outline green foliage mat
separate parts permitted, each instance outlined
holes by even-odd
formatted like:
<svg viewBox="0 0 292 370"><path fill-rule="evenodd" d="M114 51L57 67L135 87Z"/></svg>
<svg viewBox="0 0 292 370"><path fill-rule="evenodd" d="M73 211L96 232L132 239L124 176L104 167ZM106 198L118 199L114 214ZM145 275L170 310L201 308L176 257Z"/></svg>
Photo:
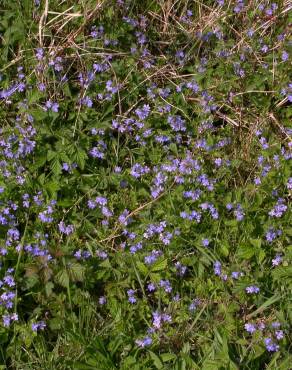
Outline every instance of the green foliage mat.
<svg viewBox="0 0 292 370"><path fill-rule="evenodd" d="M291 255L292 126L291 42L289 32L292 10L290 1L198 0L97 0L1 0L0 12L0 369L34 370L89 369L95 370L132 369L208 370L267 369L287 370L291 368Z"/></svg>

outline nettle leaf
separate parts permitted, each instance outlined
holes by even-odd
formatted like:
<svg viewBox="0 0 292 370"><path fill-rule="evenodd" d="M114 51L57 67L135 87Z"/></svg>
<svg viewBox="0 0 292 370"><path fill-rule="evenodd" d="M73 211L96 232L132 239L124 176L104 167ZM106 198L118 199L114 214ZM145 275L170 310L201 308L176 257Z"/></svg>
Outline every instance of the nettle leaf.
<svg viewBox="0 0 292 370"><path fill-rule="evenodd" d="M261 239L249 239L250 243L256 248L260 248L261 246Z"/></svg>
<svg viewBox="0 0 292 370"><path fill-rule="evenodd" d="M148 271L147 267L142 263L143 262L138 261L137 260L136 265L138 269L143 275L147 275Z"/></svg>
<svg viewBox="0 0 292 370"><path fill-rule="evenodd" d="M272 272L272 275L275 280L279 280L287 278L292 278L292 266L288 266L290 267L279 267L275 268Z"/></svg>
<svg viewBox="0 0 292 370"><path fill-rule="evenodd" d="M67 288L69 285L69 276L67 270L60 270L55 277L55 281L60 285L65 288Z"/></svg>
<svg viewBox="0 0 292 370"><path fill-rule="evenodd" d="M52 172L53 172L55 176L57 176L61 174L62 172L62 167L60 162L58 158L54 159L51 165Z"/></svg>
<svg viewBox="0 0 292 370"><path fill-rule="evenodd" d="M256 249L254 247L250 246L239 246L237 250L236 255L241 259L248 259L252 258L255 254L256 253Z"/></svg>
<svg viewBox="0 0 292 370"><path fill-rule="evenodd" d="M233 228L237 228L238 226L238 221L236 220L225 220L224 222L226 226L232 227Z"/></svg>
<svg viewBox="0 0 292 370"><path fill-rule="evenodd" d="M45 288L46 296L48 297L52 294L54 286L55 285L51 282L47 282L45 286Z"/></svg>
<svg viewBox="0 0 292 370"><path fill-rule="evenodd" d="M171 361L177 358L178 357L174 354L170 353L164 353L160 355L161 358L164 363L167 362Z"/></svg>
<svg viewBox="0 0 292 370"><path fill-rule="evenodd" d="M147 352L149 353L152 360L157 370L158 369L163 369L164 366L161 360L154 352L150 351Z"/></svg>
<svg viewBox="0 0 292 370"><path fill-rule="evenodd" d="M152 265L151 270L153 272L161 271L165 269L167 266L167 259L162 259L164 260L158 260Z"/></svg>
<svg viewBox="0 0 292 370"><path fill-rule="evenodd" d="M84 150L78 149L76 155L76 161L79 167L83 170L85 166L86 159L88 158L87 154Z"/></svg>
<svg viewBox="0 0 292 370"><path fill-rule="evenodd" d="M60 183L53 181L45 183L45 188L49 194L53 197L55 197L56 192L60 189Z"/></svg>
<svg viewBox="0 0 292 370"><path fill-rule="evenodd" d="M47 159L45 155L37 157L34 163L33 164L32 168L35 170L37 170L39 168L44 166L46 162Z"/></svg>
<svg viewBox="0 0 292 370"><path fill-rule="evenodd" d="M47 160L50 161L56 157L58 155L57 152L51 151L53 150L48 150L47 155Z"/></svg>
<svg viewBox="0 0 292 370"><path fill-rule="evenodd" d="M71 280L75 282L80 281L80 282L84 280L85 274L85 267L82 265L78 263L69 263L67 269L68 267L68 272L70 279Z"/></svg>
<svg viewBox="0 0 292 370"><path fill-rule="evenodd" d="M50 329L54 331L57 330L61 330L59 329L63 326L62 325L63 320L60 318L55 317L55 318L50 319L49 321L49 325Z"/></svg>

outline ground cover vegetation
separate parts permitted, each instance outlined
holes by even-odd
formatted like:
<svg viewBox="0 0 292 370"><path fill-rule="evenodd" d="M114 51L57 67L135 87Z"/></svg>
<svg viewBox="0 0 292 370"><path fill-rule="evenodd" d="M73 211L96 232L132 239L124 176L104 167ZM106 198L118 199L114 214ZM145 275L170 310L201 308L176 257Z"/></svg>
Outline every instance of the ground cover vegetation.
<svg viewBox="0 0 292 370"><path fill-rule="evenodd" d="M291 1L197 0L1 0L0 5L0 348L0 369L85 369L121 369L286 370L291 368L291 296L292 258L291 195L292 117L291 44L290 38L292 9Z"/></svg>

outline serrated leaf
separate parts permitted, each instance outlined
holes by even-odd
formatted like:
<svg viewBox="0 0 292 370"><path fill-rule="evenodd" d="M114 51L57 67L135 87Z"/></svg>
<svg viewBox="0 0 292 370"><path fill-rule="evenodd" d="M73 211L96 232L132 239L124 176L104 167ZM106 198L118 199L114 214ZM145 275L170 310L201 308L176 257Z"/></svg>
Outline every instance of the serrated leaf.
<svg viewBox="0 0 292 370"><path fill-rule="evenodd" d="M154 263L151 268L151 271L154 272L160 271L165 269L167 266L167 259L163 259L165 260L159 260Z"/></svg>
<svg viewBox="0 0 292 370"><path fill-rule="evenodd" d="M68 272L70 279L71 280L75 282L78 281L83 281L84 279L85 271L85 267L78 263L70 263L67 268L68 268Z"/></svg>
<svg viewBox="0 0 292 370"><path fill-rule="evenodd" d="M160 355L161 358L164 363L172 360L176 359L177 356L175 354L169 353L164 353Z"/></svg>
<svg viewBox="0 0 292 370"><path fill-rule="evenodd" d="M85 162L88 157L85 151L80 149L78 149L76 155L76 161L79 167L83 170L85 166Z"/></svg>
<svg viewBox="0 0 292 370"><path fill-rule="evenodd" d="M54 286L55 285L51 282L47 282L45 285L45 289L46 295L48 298L52 293Z"/></svg>
<svg viewBox="0 0 292 370"><path fill-rule="evenodd" d="M254 256L255 252L256 251L254 247L250 246L240 246L237 251L236 253L239 258L244 259L249 259Z"/></svg>
<svg viewBox="0 0 292 370"><path fill-rule="evenodd" d="M66 270L60 270L55 277L55 281L60 285L65 288L67 288L69 285L69 276Z"/></svg>
<svg viewBox="0 0 292 370"><path fill-rule="evenodd" d="M292 266L288 266L290 267L279 267L275 268L275 269L272 273L272 275L275 280L279 280L285 278L291 278L292 276Z"/></svg>
<svg viewBox="0 0 292 370"><path fill-rule="evenodd" d="M47 160L50 161L56 157L57 155L57 153L51 150L48 150L47 155Z"/></svg>
<svg viewBox="0 0 292 370"><path fill-rule="evenodd" d="M51 165L52 172L57 176L61 174L62 170L62 167L58 159L54 159Z"/></svg>
<svg viewBox="0 0 292 370"><path fill-rule="evenodd" d="M147 268L142 262L138 261L136 264L139 271L144 275L146 275L148 273L148 269Z"/></svg>
<svg viewBox="0 0 292 370"><path fill-rule="evenodd" d="M234 228L238 226L238 221L236 220L227 220L223 223L226 223L224 224L230 227L234 227Z"/></svg>
<svg viewBox="0 0 292 370"><path fill-rule="evenodd" d="M261 239L249 239L250 243L256 248L260 248L261 246Z"/></svg>
<svg viewBox="0 0 292 370"><path fill-rule="evenodd" d="M153 352L152 351L148 351L153 362L156 367L156 369L162 369L164 367L162 362L158 356Z"/></svg>

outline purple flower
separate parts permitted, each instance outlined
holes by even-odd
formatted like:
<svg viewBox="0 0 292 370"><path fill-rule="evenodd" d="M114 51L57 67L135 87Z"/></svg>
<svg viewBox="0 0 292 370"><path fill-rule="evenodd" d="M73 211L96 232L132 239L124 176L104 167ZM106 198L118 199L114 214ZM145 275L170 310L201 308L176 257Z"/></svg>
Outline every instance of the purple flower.
<svg viewBox="0 0 292 370"><path fill-rule="evenodd" d="M137 301L137 300L134 295L135 294L135 290L131 289L130 288L127 292L128 296L128 301L132 304L136 303Z"/></svg>
<svg viewBox="0 0 292 370"><path fill-rule="evenodd" d="M269 352L277 352L279 349L279 345L278 345L272 341L272 338L268 337L269 338L265 338L264 341L266 348Z"/></svg>
<svg viewBox="0 0 292 370"><path fill-rule="evenodd" d="M268 213L269 215L269 216L278 218L282 217L282 216L286 211L288 207L284 204L284 199L280 198L279 198L276 204L272 210Z"/></svg>
<svg viewBox="0 0 292 370"><path fill-rule="evenodd" d="M41 330L45 330L43 329L47 326L46 325L44 321L39 321L41 322L34 323L33 322L31 326L33 331L36 332L40 329Z"/></svg>
<svg viewBox="0 0 292 370"><path fill-rule="evenodd" d="M49 205L46 210L45 209L42 213L41 211L38 216L41 221L41 222L45 223L49 223L53 221L53 217L51 216L49 216L53 213L53 209L51 205Z"/></svg>
<svg viewBox="0 0 292 370"><path fill-rule="evenodd" d="M151 111L150 106L145 104L142 108L139 108L135 110L135 112L139 119L142 120L146 119L149 115Z"/></svg>
<svg viewBox="0 0 292 370"><path fill-rule="evenodd" d="M282 261L282 256L278 254L277 254L273 260L272 259L272 264L273 268L274 266L278 266Z"/></svg>
<svg viewBox="0 0 292 370"><path fill-rule="evenodd" d="M204 247L208 247L210 243L209 239L202 239L202 244Z"/></svg>
<svg viewBox="0 0 292 370"><path fill-rule="evenodd" d="M144 175L150 172L150 169L146 166L142 166L141 164L137 163L136 164L135 163L131 169L131 172L130 172L133 177L138 178L139 178Z"/></svg>
<svg viewBox="0 0 292 370"><path fill-rule="evenodd" d="M105 206L101 208L102 213L105 217L109 218L113 216L113 214L109 209L109 208Z"/></svg>
<svg viewBox="0 0 292 370"><path fill-rule="evenodd" d="M41 48L37 48L36 51L36 57L38 60L42 60L44 57L44 50Z"/></svg>
<svg viewBox="0 0 292 370"><path fill-rule="evenodd" d="M257 324L257 328L261 331L263 331L266 327L265 323L261 322L260 322Z"/></svg>
<svg viewBox="0 0 292 370"><path fill-rule="evenodd" d="M3 315L3 326L5 327L9 327L10 325L11 320L10 315Z"/></svg>
<svg viewBox="0 0 292 370"><path fill-rule="evenodd" d="M187 267L183 265L179 262L176 262L175 265L176 271L177 269L177 274L182 277L183 276L185 275L187 271Z"/></svg>
<svg viewBox="0 0 292 370"><path fill-rule="evenodd" d="M148 337L146 337L142 339L138 339L134 342L140 347L143 348L151 345L152 344L152 340L151 338L147 336Z"/></svg>
<svg viewBox="0 0 292 370"><path fill-rule="evenodd" d="M219 261L215 261L214 264L214 274L218 276L221 275L221 263Z"/></svg>
<svg viewBox="0 0 292 370"><path fill-rule="evenodd" d="M154 283L149 283L147 287L148 291L150 291L151 292L156 290L156 287Z"/></svg>
<svg viewBox="0 0 292 370"><path fill-rule="evenodd" d="M153 318L153 322L152 323L154 328L156 329L160 329L163 322L171 322L171 316L167 314L162 314L157 311L156 311L152 313Z"/></svg>
<svg viewBox="0 0 292 370"><path fill-rule="evenodd" d="M81 100L81 104L82 104L88 107L89 108L91 108L93 105L93 103L90 97L87 96L85 97Z"/></svg>
<svg viewBox="0 0 292 370"><path fill-rule="evenodd" d="M169 123L173 130L177 132L180 131L186 131L185 120L180 117L179 115L174 115L176 116L168 116L167 122Z"/></svg>
<svg viewBox="0 0 292 370"><path fill-rule="evenodd" d="M285 51L283 51L282 54L281 59L282 57L282 61L286 62L289 58L289 54Z"/></svg>
<svg viewBox="0 0 292 370"><path fill-rule="evenodd" d="M100 196L99 196L95 198L95 202L99 205L102 206L106 206L107 204L107 198Z"/></svg>
<svg viewBox="0 0 292 370"><path fill-rule="evenodd" d="M248 294L255 294L259 293L260 289L256 286L252 285L252 286L245 287L247 288L245 289Z"/></svg>
<svg viewBox="0 0 292 370"><path fill-rule="evenodd" d="M161 240L164 245L169 245L172 238L173 238L173 234L169 232L163 232L165 233L161 233L159 236L160 241Z"/></svg>
<svg viewBox="0 0 292 370"><path fill-rule="evenodd" d="M234 209L234 214L236 217L237 221L242 221L244 218L245 214L243 210L241 205L239 204L237 204L237 206L235 210Z"/></svg>
<svg viewBox="0 0 292 370"><path fill-rule="evenodd" d="M198 299L194 299L196 300L193 300L189 306L189 311L193 312L194 311L196 310L198 305L200 304L200 300Z"/></svg>
<svg viewBox="0 0 292 370"><path fill-rule="evenodd" d="M118 219L120 223L126 226L127 225L131 222L131 219L128 217L130 213L126 208L119 217Z"/></svg>
<svg viewBox="0 0 292 370"><path fill-rule="evenodd" d="M170 293L171 293L172 289L171 285L169 281L170 280L160 280L159 284L161 288L162 287L165 291L165 292Z"/></svg>
<svg viewBox="0 0 292 370"><path fill-rule="evenodd" d="M162 254L162 252L158 250L153 250L150 255L146 256L144 259L145 263L150 265L154 263Z"/></svg>
<svg viewBox="0 0 292 370"><path fill-rule="evenodd" d="M251 27L247 32L248 37L252 37L254 35L254 31Z"/></svg>
<svg viewBox="0 0 292 370"><path fill-rule="evenodd" d="M63 163L62 165L62 169L67 172L69 172L70 171L70 167L68 163Z"/></svg>
<svg viewBox="0 0 292 370"><path fill-rule="evenodd" d="M253 333L256 331L256 326L254 324L248 323L246 324L245 325L245 330L250 333L252 334Z"/></svg>
<svg viewBox="0 0 292 370"><path fill-rule="evenodd" d="M231 273L232 278L234 279L238 279L240 275L240 272L235 271Z"/></svg>
<svg viewBox="0 0 292 370"><path fill-rule="evenodd" d="M3 320L3 326L5 327L9 327L11 323L11 321L18 321L18 317L17 313L14 313L10 315L9 314L5 315L4 314L2 318ZM11 308L10 306L9 308Z"/></svg>
<svg viewBox="0 0 292 370"><path fill-rule="evenodd" d="M59 106L59 104L55 102L53 102L50 100L48 100L45 104L44 110L46 110L44 111L50 110L54 112L58 112Z"/></svg>
<svg viewBox="0 0 292 370"><path fill-rule="evenodd" d="M96 202L93 200L88 200L88 203L87 204L89 209L95 209L97 206Z"/></svg>
<svg viewBox="0 0 292 370"><path fill-rule="evenodd" d="M271 326L273 327L271 328L280 328L281 326L281 324L280 323L276 321L277 322L272 322Z"/></svg>
<svg viewBox="0 0 292 370"><path fill-rule="evenodd" d="M280 340L284 338L284 334L282 330L277 330L276 332L275 330L275 335L277 340Z"/></svg>
<svg viewBox="0 0 292 370"><path fill-rule="evenodd" d="M98 300L99 304L102 305L106 304L107 301L105 296L100 296Z"/></svg>
<svg viewBox="0 0 292 370"><path fill-rule="evenodd" d="M58 224L59 230L60 232L64 234L69 235L73 233L74 231L74 227L75 226L71 225L66 226L64 222L62 221Z"/></svg>
<svg viewBox="0 0 292 370"><path fill-rule="evenodd" d="M256 185L260 185L261 184L261 180L260 177L256 177L255 179L254 177L254 184Z"/></svg>
<svg viewBox="0 0 292 370"><path fill-rule="evenodd" d="M97 146L93 147L89 152L89 153L93 158L97 158L102 159L105 157L104 150L105 149Z"/></svg>
<svg viewBox="0 0 292 370"><path fill-rule="evenodd" d="M15 282L13 276L9 275L6 275L3 279L4 283L10 287L11 287L15 286Z"/></svg>
<svg viewBox="0 0 292 370"><path fill-rule="evenodd" d="M96 252L96 256L104 260L104 259L108 258L108 254L104 251L98 250Z"/></svg>

